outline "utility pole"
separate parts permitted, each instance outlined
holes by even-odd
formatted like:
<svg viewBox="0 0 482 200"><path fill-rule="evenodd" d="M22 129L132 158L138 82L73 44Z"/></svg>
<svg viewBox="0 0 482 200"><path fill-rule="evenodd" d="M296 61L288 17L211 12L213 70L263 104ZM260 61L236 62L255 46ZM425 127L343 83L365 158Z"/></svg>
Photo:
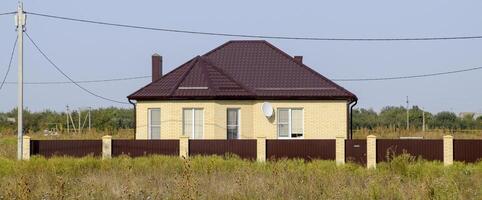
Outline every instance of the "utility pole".
<svg viewBox="0 0 482 200"><path fill-rule="evenodd" d="M88 114L88 129L90 133L91 130L91 107L89 107Z"/></svg>
<svg viewBox="0 0 482 200"><path fill-rule="evenodd" d="M425 132L425 112L423 108L422 109L422 131Z"/></svg>
<svg viewBox="0 0 482 200"><path fill-rule="evenodd" d="M67 104L66 109L66 114L67 120L66 118L67 122L66 120L67 126L67 133L70 133L70 127L69 123L70 125L69 118L69 114L70 116L69 111L69 107Z"/></svg>
<svg viewBox="0 0 482 200"><path fill-rule="evenodd" d="M81 123L82 119L81 118L81 110L79 107L78 112L78 129L80 134L82 130Z"/></svg>
<svg viewBox="0 0 482 200"><path fill-rule="evenodd" d="M409 121L409 100L407 95L406 99L407 109L406 107L407 111L407 120L406 118L407 125L407 129L408 131L410 126Z"/></svg>
<svg viewBox="0 0 482 200"><path fill-rule="evenodd" d="M23 154L23 35L25 28L26 20L26 16L23 10L23 3L19 2L17 9L17 13L15 17L15 21L17 29L18 37L18 84L17 82L18 90L18 105L17 112L18 110L17 123L18 142L17 145L17 159L21 161Z"/></svg>

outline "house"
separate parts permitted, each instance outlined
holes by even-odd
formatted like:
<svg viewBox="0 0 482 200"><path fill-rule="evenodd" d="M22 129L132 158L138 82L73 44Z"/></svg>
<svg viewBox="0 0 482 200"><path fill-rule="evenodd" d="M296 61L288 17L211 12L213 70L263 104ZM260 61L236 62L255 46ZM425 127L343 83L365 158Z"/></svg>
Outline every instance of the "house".
<svg viewBox="0 0 482 200"><path fill-rule="evenodd" d="M165 75L162 75L162 57L156 54L152 58L152 82L127 97L135 105L136 125L136 139L177 139L182 135L188 136L192 139L254 139L261 136L271 139L333 139L338 136L346 138L349 134L350 106L358 100L355 95L303 64L301 55L293 57L267 42L257 41L230 41L201 56L195 57ZM271 109L273 112L272 117L268 115ZM261 107L266 106L264 113Z"/></svg>

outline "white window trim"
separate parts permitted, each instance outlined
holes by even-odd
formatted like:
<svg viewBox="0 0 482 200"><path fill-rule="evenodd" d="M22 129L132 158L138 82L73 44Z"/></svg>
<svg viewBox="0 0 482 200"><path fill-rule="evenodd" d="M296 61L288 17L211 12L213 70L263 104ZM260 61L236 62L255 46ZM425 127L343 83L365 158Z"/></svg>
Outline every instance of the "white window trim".
<svg viewBox="0 0 482 200"><path fill-rule="evenodd" d="M277 130L277 138L280 139L295 139L293 140L300 139L304 139L305 134L304 127L304 108L299 108L295 107L293 108L289 108L279 107L281 108L277 108L276 116L277 116L276 122ZM302 124L302 136L293 138L292 135L292 128L291 130L292 122L292 110L301 110L302 112L302 118L301 116ZM288 110L288 131L289 129L288 137L280 137L279 131L279 110Z"/></svg>
<svg viewBox="0 0 482 200"><path fill-rule="evenodd" d="M151 129L153 127L159 127L160 132L161 132L161 109L159 108L148 108L148 132L147 139L151 139L152 138L152 134ZM152 125L151 122L151 114L152 110L159 110L159 116L160 114L159 118L160 120L159 125ZM161 134L160 133L160 138L161 138Z"/></svg>
<svg viewBox="0 0 482 200"><path fill-rule="evenodd" d="M227 135L228 126L229 126L227 122L227 116L228 110L236 110L238 111L237 114L238 112L237 120L238 118L237 124L238 134L236 139L241 139L241 109L239 108L227 108L226 113L226 137ZM228 139L227 136L226 139Z"/></svg>
<svg viewBox="0 0 482 200"><path fill-rule="evenodd" d="M182 128L182 132L181 134L183 135L185 131L184 130L184 110L191 110L192 112L192 125L191 129L192 131L190 137L190 139L195 139L195 114L195 110L201 110L202 112L202 123L201 121L202 129L202 134L201 138L196 138L197 139L204 139L205 131L204 120L205 122L205 113L203 108L183 108L181 112L182 112L182 122L181 124Z"/></svg>

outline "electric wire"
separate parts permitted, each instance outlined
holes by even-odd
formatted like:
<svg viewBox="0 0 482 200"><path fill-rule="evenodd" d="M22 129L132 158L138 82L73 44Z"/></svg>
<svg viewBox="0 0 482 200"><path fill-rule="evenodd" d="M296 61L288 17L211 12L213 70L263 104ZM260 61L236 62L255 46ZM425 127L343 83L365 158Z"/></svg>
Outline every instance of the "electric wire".
<svg viewBox="0 0 482 200"><path fill-rule="evenodd" d="M15 12L7 12L5 13L0 13L0 16L5 15L9 15L17 13Z"/></svg>
<svg viewBox="0 0 482 200"><path fill-rule="evenodd" d="M341 82L356 81L360 82L365 81L376 81L397 80L406 79L421 78L437 76L452 74L465 72L478 70L482 69L482 67L475 67L471 68L449 71L424 74L413 75L403 76L385 77L365 78L345 78L331 79L329 80ZM126 77L120 78L106 79L90 80L86 80L76 81L76 83L94 83L111 82L122 81L142 79L151 78L151 76L147 75L146 76ZM70 81L46 81L44 82L39 81L35 82L24 82L24 84L39 85L45 85L66 84L74 84ZM18 82L4 82L7 84L15 84Z"/></svg>
<svg viewBox="0 0 482 200"><path fill-rule="evenodd" d="M8 75L11 68L11 65L13 60L14 54L18 40L18 37L16 37L10 56L9 64L8 65L7 70L4 76L1 84L0 85L0 90L2 89L4 84L6 83L6 79Z"/></svg>
<svg viewBox="0 0 482 200"><path fill-rule="evenodd" d="M133 77L129 77L117 78L107 79L87 80L78 80L75 82L80 83L94 83L111 82L124 81L142 79L151 78L151 76L137 76ZM24 82L24 84L33 85L46 85L65 84L72 84L72 82L68 81L35 81L33 82ZM6 82L6 84L17 84L17 82Z"/></svg>
<svg viewBox="0 0 482 200"><path fill-rule="evenodd" d="M478 70L482 69L482 67L474 67L472 68L464 69L451 71L443 72L432 73L426 74L415 75L403 76L387 77L369 78L357 78L337 79L332 79L330 80L337 81L374 81L393 80L408 79L417 78L428 77L444 75L471 71Z"/></svg>
<svg viewBox="0 0 482 200"><path fill-rule="evenodd" d="M29 40L34 46L39 53L59 72L71 82L81 89L90 94L96 97L109 101L121 104L131 105L128 103L115 100L99 95L85 88L75 81L58 67L39 47L35 41L34 43L34 41L26 31L25 33L26 35Z"/></svg>
<svg viewBox="0 0 482 200"><path fill-rule="evenodd" d="M482 35L468 36L458 36L438 37L434 37L392 38L352 38L312 37L297 37L287 36L265 35L259 35L237 34L229 33L196 31L179 29L173 29L135 25L115 23L102 21L98 21L83 19L74 18L47 14L32 12L25 12L28 14L49 18L64 20L87 23L102 25L112 26L117 27L138 29L156 31L179 33L190 34L217 36L233 37L248 38L269 39L292 40L322 41L424 41L447 40L461 40L478 39L482 39Z"/></svg>

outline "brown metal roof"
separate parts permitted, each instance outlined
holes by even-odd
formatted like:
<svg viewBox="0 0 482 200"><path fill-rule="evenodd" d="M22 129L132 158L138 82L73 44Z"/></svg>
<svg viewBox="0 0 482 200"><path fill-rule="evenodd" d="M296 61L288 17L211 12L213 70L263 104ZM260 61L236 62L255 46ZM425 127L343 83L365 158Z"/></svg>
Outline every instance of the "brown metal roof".
<svg viewBox="0 0 482 200"><path fill-rule="evenodd" d="M249 41L230 41L211 51L202 56L198 56L180 66L156 81L151 83L128 96L129 99L140 100L194 99L276 99L280 100L297 99L324 99L331 100L340 99L352 101L358 99L355 95L303 64L295 61L295 59L266 41L259 40Z"/></svg>

